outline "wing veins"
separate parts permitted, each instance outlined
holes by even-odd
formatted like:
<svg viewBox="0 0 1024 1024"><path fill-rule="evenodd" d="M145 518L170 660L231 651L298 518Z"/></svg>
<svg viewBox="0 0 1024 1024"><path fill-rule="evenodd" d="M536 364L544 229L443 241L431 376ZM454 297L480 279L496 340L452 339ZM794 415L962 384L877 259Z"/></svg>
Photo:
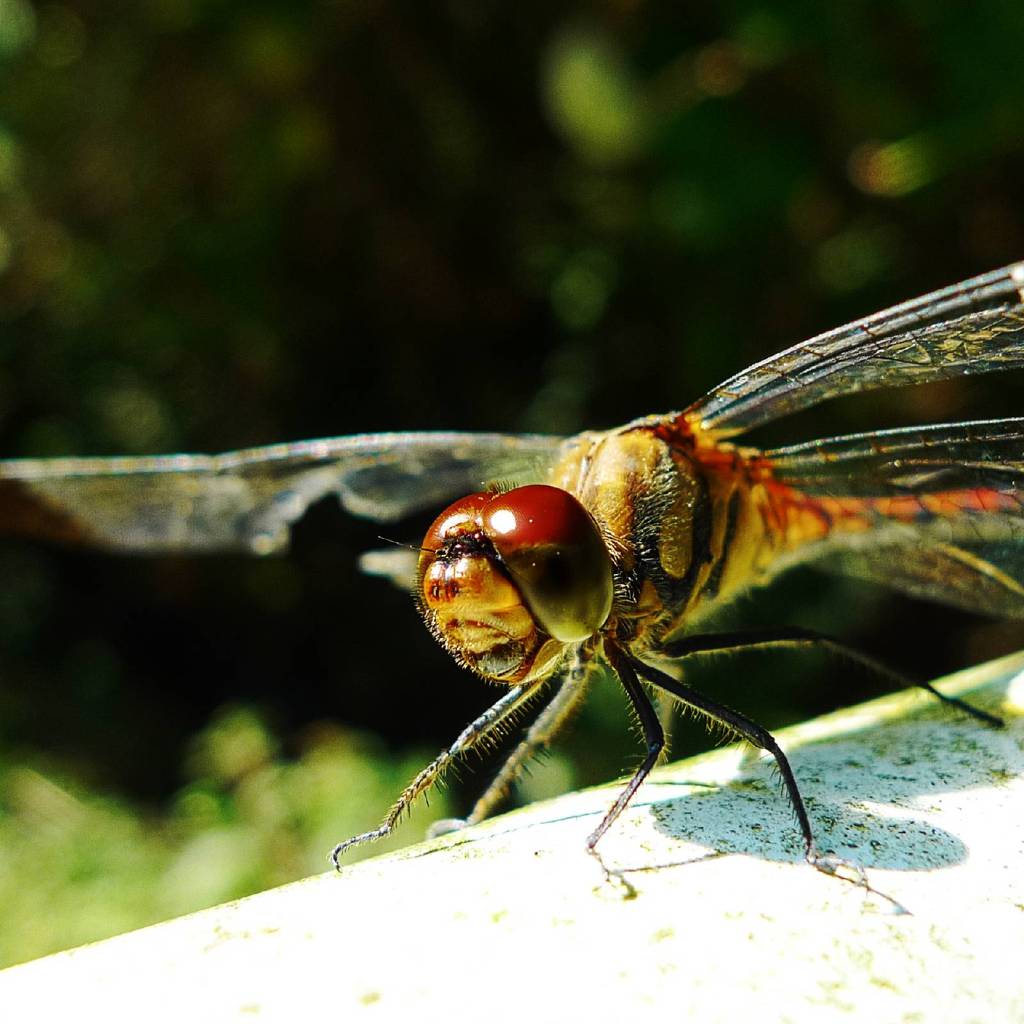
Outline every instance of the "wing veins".
<svg viewBox="0 0 1024 1024"><path fill-rule="evenodd" d="M1019 263L904 303L804 341L750 367L721 384L684 411L685 418L713 437L731 436L838 395L886 386L901 386L968 374L1024 367L1024 263Z"/></svg>

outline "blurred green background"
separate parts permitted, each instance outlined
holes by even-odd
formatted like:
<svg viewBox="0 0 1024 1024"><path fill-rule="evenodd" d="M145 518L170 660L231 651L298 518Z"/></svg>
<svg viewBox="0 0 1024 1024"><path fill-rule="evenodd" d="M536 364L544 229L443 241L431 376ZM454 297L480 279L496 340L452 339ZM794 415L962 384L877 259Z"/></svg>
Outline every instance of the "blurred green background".
<svg viewBox="0 0 1024 1024"><path fill-rule="evenodd" d="M1024 8L1017 2L659 3L625 0L569 5L454 0L426 5L155 0L58 3L0 0L0 452L4 457L218 450L325 435L412 428L574 431L680 407L749 362L843 321L1024 256ZM332 842L374 824L406 780L495 695L452 663L421 627L407 597L354 569L379 532L324 503L299 524L288 558L118 559L11 541L0 544L0 965L77 944L323 869ZM830 631L913 674L928 677L1015 648L1021 629L800 571L735 609L728 625L798 624ZM813 656L745 655L690 677L770 727L878 693L882 684ZM926 421L1019 413L1020 379L1008 375L839 401L774 426L754 440L782 441ZM524 781L520 800L611 778L635 764L638 747L614 685L602 685L560 747ZM472 765L399 833L400 842L418 839L429 816L464 811L492 767ZM709 744L701 729L682 723L674 752L686 754ZM415 539L425 521L391 531Z"/></svg>

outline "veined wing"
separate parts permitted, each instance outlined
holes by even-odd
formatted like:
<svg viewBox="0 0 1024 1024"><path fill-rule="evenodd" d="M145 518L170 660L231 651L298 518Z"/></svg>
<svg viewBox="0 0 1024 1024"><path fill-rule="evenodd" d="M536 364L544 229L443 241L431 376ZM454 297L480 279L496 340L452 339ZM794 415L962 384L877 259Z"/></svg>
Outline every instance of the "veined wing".
<svg viewBox="0 0 1024 1024"><path fill-rule="evenodd" d="M859 434L766 451L760 464L781 516L793 531L794 547L807 540L805 552L823 567L975 611L1024 618L1024 419L1004 419Z"/></svg>
<svg viewBox="0 0 1024 1024"><path fill-rule="evenodd" d="M288 529L316 500L333 493L351 514L380 521L391 521L473 491L494 480L526 482L540 479L565 442L556 436L449 433L370 434L275 445L215 455L172 455L135 458L80 458L0 461L0 532L24 534L89 546L135 551L240 550L260 555L283 550L288 544Z"/></svg>
<svg viewBox="0 0 1024 1024"><path fill-rule="evenodd" d="M1008 618L1024 618L1024 549L1014 544L951 544L923 539L918 544L833 549L811 564L829 571L870 581L906 593L975 612Z"/></svg>
<svg viewBox="0 0 1024 1024"><path fill-rule="evenodd" d="M958 376L1024 367L1024 261L904 303L802 342L750 367L718 386L683 412L683 417L698 431L720 438L734 435L839 395L875 388L923 383Z"/></svg>
<svg viewBox="0 0 1024 1024"><path fill-rule="evenodd" d="M1021 498L1024 485L1024 418L1010 418L868 432L803 443L764 451L761 455L773 478L812 496L910 497L949 492L975 492L981 512L987 491Z"/></svg>

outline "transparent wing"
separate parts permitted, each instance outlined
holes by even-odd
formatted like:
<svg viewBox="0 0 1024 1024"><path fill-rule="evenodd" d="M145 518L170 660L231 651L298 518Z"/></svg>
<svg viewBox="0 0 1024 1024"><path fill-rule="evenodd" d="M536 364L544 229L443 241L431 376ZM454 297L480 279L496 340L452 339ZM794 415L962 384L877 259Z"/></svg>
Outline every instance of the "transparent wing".
<svg viewBox="0 0 1024 1024"><path fill-rule="evenodd" d="M541 479L565 442L562 438L533 435L446 433L396 433L353 436L276 445L214 455L173 455L136 458L83 458L0 461L0 532L25 534L82 545L125 550L240 550L260 554L283 550L288 544L288 527L319 499L333 493L353 515L389 522L421 509L440 506L453 497L476 490L495 480L525 482Z"/></svg>
<svg viewBox="0 0 1024 1024"><path fill-rule="evenodd" d="M714 389L683 412L683 417L696 429L720 438L734 435L836 396L874 388L923 383L956 376L1024 367L1024 263L1018 263L907 302L800 343L746 369Z"/></svg>
<svg viewBox="0 0 1024 1024"><path fill-rule="evenodd" d="M763 452L761 468L779 494L780 507L800 512L793 520L807 524L807 555L824 568L875 581L917 595L977 611L1011 617L1024 617L1024 419L1003 419L853 435Z"/></svg>
<svg viewBox="0 0 1024 1024"><path fill-rule="evenodd" d="M812 563L829 571L870 581L916 596L976 612L1006 618L1024 618L1024 550L1014 545L956 545L922 540L919 544L836 549Z"/></svg>
<svg viewBox="0 0 1024 1024"><path fill-rule="evenodd" d="M1019 512L1016 502L1024 485L1024 418L1009 418L861 433L766 450L760 457L773 478L812 496L920 497L948 492L976 492L979 496L990 490L1005 495L1012 511Z"/></svg>

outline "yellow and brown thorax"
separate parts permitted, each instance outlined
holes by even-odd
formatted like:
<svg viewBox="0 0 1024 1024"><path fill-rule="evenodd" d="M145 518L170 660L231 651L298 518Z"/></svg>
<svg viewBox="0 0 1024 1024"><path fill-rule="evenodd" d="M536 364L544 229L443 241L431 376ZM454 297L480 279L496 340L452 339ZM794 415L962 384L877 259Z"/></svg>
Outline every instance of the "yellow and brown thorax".
<svg viewBox="0 0 1024 1024"><path fill-rule="evenodd" d="M771 576L789 541L780 531L770 490L751 473L753 451L721 443L697 451L697 438L678 417L651 417L609 432L580 435L573 449L553 471L550 482L573 493L597 521L610 548L615 568L616 598L608 628L638 653L655 647L668 636L705 616L717 605Z"/></svg>

